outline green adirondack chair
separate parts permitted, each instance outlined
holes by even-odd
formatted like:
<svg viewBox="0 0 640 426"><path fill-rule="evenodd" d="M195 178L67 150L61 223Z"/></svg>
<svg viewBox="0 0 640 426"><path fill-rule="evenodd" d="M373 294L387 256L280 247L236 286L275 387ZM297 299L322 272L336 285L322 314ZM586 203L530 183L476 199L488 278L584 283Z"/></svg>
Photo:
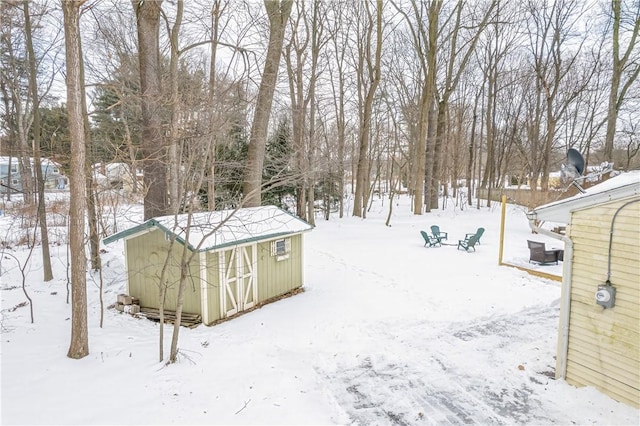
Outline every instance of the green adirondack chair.
<svg viewBox="0 0 640 426"><path fill-rule="evenodd" d="M421 234L425 241L424 247L425 246L426 248L427 244L430 247L440 246L441 245L439 240L430 235L426 232L424 231L420 231Z"/></svg>
<svg viewBox="0 0 640 426"><path fill-rule="evenodd" d="M443 240L447 240L448 238L448 233L440 230L439 226L438 225L434 225L430 227L434 238L436 238L440 244Z"/></svg>
<svg viewBox="0 0 640 426"><path fill-rule="evenodd" d="M475 253L475 245L478 243L479 237L475 234L466 239L458 241L458 245L457 247L458 249L463 248L467 253L471 248Z"/></svg>
<svg viewBox="0 0 640 426"><path fill-rule="evenodd" d="M478 239L477 244L480 244L480 239L482 236L485 230L485 229L481 227L479 228L478 228L475 234L471 233L466 234L465 236L465 240L472 236L473 235L477 235Z"/></svg>

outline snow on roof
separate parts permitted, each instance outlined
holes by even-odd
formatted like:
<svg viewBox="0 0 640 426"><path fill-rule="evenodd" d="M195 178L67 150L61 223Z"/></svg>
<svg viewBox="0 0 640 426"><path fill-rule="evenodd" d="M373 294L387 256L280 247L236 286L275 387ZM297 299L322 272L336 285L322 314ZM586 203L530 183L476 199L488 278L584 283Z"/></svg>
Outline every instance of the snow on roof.
<svg viewBox="0 0 640 426"><path fill-rule="evenodd" d="M191 214L191 223L188 214L165 216L151 219L135 227L112 235L104 239L105 245L121 238L130 237L157 228L175 236L177 241L184 245L185 241L192 250L205 251L288 235L304 232L313 229L312 225L275 206L263 206L242 209L195 213Z"/></svg>
<svg viewBox="0 0 640 426"><path fill-rule="evenodd" d="M575 210L611 201L636 195L640 195L640 170L633 170L611 178L601 183L587 189L582 193L541 206L534 209L527 214L530 218L535 219L563 223L568 223L570 218L570 213Z"/></svg>
<svg viewBox="0 0 640 426"><path fill-rule="evenodd" d="M19 164L20 160L18 157L0 156L0 164L7 164L10 162L13 164ZM60 167L59 163L56 162L45 157L41 157L40 160L42 166L47 166L52 165L56 167ZM34 158L29 156L30 163L34 165Z"/></svg>

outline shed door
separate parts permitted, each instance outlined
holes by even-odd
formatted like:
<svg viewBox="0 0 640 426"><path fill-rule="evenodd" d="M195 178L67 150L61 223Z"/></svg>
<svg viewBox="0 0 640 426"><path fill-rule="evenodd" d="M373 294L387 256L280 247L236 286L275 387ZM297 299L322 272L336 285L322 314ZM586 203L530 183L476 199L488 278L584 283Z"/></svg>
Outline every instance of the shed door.
<svg viewBox="0 0 640 426"><path fill-rule="evenodd" d="M221 299L223 316L230 316L254 306L257 299L257 291L255 275L256 251L256 245L235 248L219 253L221 269Z"/></svg>

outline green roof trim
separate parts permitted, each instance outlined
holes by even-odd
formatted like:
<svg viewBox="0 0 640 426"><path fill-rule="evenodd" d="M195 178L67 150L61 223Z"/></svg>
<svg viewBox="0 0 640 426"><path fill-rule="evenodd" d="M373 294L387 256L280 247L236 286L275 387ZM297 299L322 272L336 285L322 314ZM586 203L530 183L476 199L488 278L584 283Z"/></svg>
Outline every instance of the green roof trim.
<svg viewBox="0 0 640 426"><path fill-rule="evenodd" d="M152 219L151 219L141 224L123 231L116 233L104 238L103 242L105 245L118 240L144 231L159 225Z"/></svg>

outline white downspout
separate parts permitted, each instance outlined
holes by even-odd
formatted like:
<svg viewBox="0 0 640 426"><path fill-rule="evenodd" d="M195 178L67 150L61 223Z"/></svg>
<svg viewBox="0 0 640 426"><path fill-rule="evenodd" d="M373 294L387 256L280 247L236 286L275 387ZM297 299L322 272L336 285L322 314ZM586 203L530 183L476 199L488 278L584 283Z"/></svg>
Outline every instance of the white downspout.
<svg viewBox="0 0 640 426"><path fill-rule="evenodd" d="M527 216L530 228L535 232L564 242L563 273L563 278L561 290L560 329L558 335L558 355L556 363L556 378L566 379L568 351L571 298L572 274L573 244L571 239L565 235L558 234L541 228L536 225L536 212L528 212Z"/></svg>

